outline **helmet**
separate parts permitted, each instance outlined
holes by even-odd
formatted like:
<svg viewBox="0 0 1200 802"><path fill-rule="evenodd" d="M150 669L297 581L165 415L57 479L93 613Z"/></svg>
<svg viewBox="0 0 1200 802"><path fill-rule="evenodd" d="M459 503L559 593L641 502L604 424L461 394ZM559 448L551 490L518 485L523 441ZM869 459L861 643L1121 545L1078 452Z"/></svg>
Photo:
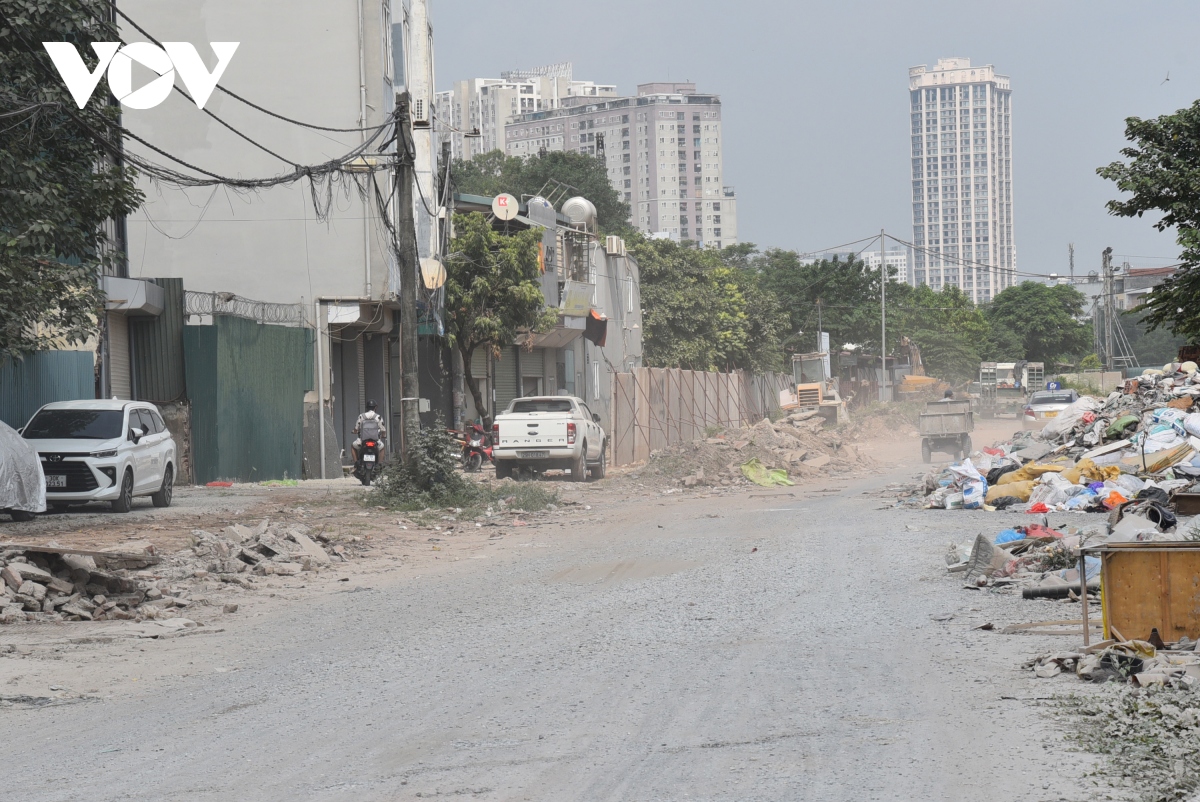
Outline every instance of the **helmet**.
<svg viewBox="0 0 1200 802"><path fill-rule="evenodd" d="M378 405L377 405L376 401L372 400L368 400L366 407L368 411L376 411Z"/></svg>
<svg viewBox="0 0 1200 802"><path fill-rule="evenodd" d="M951 399L954 397L954 393L951 389L947 389L944 393L944 398Z"/></svg>

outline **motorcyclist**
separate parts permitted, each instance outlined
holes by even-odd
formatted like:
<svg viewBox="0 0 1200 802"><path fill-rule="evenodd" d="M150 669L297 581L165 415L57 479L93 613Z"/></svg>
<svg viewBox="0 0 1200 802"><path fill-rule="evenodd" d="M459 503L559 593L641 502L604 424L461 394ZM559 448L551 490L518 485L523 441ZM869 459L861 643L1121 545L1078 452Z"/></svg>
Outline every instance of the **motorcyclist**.
<svg viewBox="0 0 1200 802"><path fill-rule="evenodd" d="M354 461L358 461L358 451L362 444L362 434L366 433L367 439L376 439L382 444L386 442L386 430L382 416L377 413L377 403L373 400L368 400L366 412L360 414L352 430L352 434L356 436L351 448ZM381 447L380 452L381 459L384 451Z"/></svg>

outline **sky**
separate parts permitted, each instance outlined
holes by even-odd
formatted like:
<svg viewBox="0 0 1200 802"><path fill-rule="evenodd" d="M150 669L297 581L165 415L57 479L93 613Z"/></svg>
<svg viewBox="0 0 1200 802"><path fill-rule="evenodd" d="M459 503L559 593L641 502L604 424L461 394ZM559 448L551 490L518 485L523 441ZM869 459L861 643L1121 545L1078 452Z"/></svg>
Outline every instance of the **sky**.
<svg viewBox="0 0 1200 802"><path fill-rule="evenodd" d="M1108 215L1104 204L1116 195L1114 186L1095 175L1096 168L1120 158L1126 117L1152 117L1186 107L1200 96L1200 23L1195 3L1172 0L1149 2L1017 0L1002 3L761 0L720 3L715 0L610 0L586 4L525 0L519 4L431 1L437 89L448 89L454 81L563 61L573 62L575 79L617 84L619 93L633 95L638 83L671 79L696 81L698 91L720 94L723 106L725 184L737 187L739 239L759 246L818 251L886 230L908 240L912 235L909 164L908 67L951 56L969 57L974 65L991 64L1012 82L1014 226L1018 271L1067 274L1069 242L1075 245L1076 276L1100 269L1101 250L1111 245L1117 265L1152 266L1173 263L1178 253L1173 234L1154 231L1151 218L1122 220Z"/></svg>

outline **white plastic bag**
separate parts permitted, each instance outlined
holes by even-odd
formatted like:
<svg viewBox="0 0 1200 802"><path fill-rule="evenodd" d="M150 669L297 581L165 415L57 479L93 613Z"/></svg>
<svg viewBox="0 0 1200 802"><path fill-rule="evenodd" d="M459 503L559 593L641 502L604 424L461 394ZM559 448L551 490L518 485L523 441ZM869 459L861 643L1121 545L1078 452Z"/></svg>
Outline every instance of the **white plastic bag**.
<svg viewBox="0 0 1200 802"><path fill-rule="evenodd" d="M963 491L963 509L978 509L982 508L987 492L987 484L986 480L972 480L966 484Z"/></svg>
<svg viewBox="0 0 1200 802"><path fill-rule="evenodd" d="M1069 405L1047 424L1039 435L1043 441L1054 441L1062 435L1072 432L1086 412L1098 412L1101 408L1101 401L1091 396L1081 396L1078 400Z"/></svg>

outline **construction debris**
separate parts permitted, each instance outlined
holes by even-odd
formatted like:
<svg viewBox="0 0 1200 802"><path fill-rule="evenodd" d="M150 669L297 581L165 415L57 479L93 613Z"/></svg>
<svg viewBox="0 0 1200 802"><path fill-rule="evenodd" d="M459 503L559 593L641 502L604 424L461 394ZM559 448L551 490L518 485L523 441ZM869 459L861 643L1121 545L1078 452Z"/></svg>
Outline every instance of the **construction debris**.
<svg viewBox="0 0 1200 802"><path fill-rule="evenodd" d="M196 601L189 587L189 580L210 578L247 588L252 586L252 576L290 576L348 559L345 547L332 545L333 555L312 538L306 525L273 525L266 519L253 529L234 524L219 535L195 529L191 548L164 559L147 543L141 551L115 550L93 551L61 548L54 545L0 544L0 625L27 622L97 620L134 620L174 618ZM224 612L236 612L237 604L226 604Z"/></svg>

